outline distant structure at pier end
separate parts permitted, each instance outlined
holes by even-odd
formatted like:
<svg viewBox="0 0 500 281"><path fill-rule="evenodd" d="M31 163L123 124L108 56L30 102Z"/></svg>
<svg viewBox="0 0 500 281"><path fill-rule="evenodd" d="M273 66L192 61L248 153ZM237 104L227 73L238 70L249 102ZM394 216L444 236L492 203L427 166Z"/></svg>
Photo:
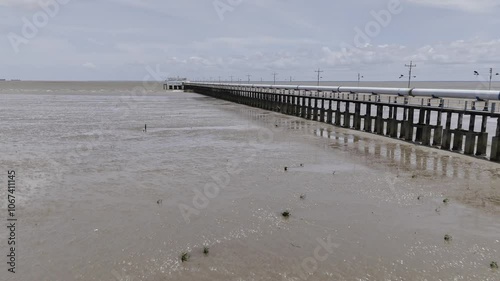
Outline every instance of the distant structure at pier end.
<svg viewBox="0 0 500 281"><path fill-rule="evenodd" d="M167 78L167 79L164 84L163 87L164 90L184 90L184 83L189 82L187 78L183 78L175 77L173 78Z"/></svg>

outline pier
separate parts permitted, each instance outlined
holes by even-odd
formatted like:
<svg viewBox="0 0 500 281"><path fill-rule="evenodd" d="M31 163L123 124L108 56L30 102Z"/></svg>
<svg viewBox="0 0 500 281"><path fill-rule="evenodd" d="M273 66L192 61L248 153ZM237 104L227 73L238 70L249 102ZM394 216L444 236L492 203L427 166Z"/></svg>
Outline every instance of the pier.
<svg viewBox="0 0 500 281"><path fill-rule="evenodd" d="M163 89L166 90L183 90L184 88L184 83L188 82L187 81L187 78L182 78L176 77L178 78L167 78L167 79L163 85Z"/></svg>
<svg viewBox="0 0 500 281"><path fill-rule="evenodd" d="M266 85L210 83L195 83L187 82L183 84L185 90L237 103L329 124L340 127L372 133L435 148L456 152L487 159L500 163L500 91L430 89L386 88L318 86Z"/></svg>

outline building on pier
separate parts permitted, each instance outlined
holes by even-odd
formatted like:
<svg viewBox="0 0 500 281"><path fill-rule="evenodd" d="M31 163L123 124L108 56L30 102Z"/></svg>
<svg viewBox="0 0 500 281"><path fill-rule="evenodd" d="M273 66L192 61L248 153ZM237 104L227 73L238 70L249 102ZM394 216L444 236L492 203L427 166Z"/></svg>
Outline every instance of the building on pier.
<svg viewBox="0 0 500 281"><path fill-rule="evenodd" d="M188 80L187 78L181 78L177 77L175 78L167 78L163 87L164 90L183 90L184 88L184 83L189 81Z"/></svg>

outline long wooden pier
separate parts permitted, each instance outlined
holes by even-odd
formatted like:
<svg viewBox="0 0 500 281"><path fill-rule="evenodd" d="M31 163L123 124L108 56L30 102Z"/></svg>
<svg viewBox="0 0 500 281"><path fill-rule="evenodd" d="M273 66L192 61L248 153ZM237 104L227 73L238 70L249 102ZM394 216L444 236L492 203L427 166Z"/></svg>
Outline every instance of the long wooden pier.
<svg viewBox="0 0 500 281"><path fill-rule="evenodd" d="M326 123L345 128L363 131L416 143L423 145L480 157L500 163L500 114L499 109L500 91L427 89L338 87L325 87L278 85L227 84L215 83L193 83L189 82L184 84L185 90L233 102Z"/></svg>

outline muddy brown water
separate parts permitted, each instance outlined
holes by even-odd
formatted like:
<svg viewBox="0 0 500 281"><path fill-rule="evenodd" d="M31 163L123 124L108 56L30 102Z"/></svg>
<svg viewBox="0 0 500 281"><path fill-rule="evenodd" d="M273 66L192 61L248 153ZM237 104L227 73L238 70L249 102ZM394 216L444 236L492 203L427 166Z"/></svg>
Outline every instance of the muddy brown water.
<svg viewBox="0 0 500 281"><path fill-rule="evenodd" d="M101 280L464 280L500 280L500 272L489 268L490 261L500 261L500 165L482 160L314 122L217 100L192 93L152 91L132 98L118 95L122 89L73 92L69 89L55 93L34 94L30 92L2 93L0 107L1 132L0 143L2 181L6 186L6 171L15 169L17 174L18 256L17 274L8 274L6 263L6 227L0 228L1 280L40 281ZM0 190L2 219L6 222L6 189ZM190 253L190 259L182 264L179 256L184 252ZM286 220L280 214L288 209L292 215ZM204 245L211 249L207 257L202 253ZM445 234L451 235L452 241L444 241Z"/></svg>

